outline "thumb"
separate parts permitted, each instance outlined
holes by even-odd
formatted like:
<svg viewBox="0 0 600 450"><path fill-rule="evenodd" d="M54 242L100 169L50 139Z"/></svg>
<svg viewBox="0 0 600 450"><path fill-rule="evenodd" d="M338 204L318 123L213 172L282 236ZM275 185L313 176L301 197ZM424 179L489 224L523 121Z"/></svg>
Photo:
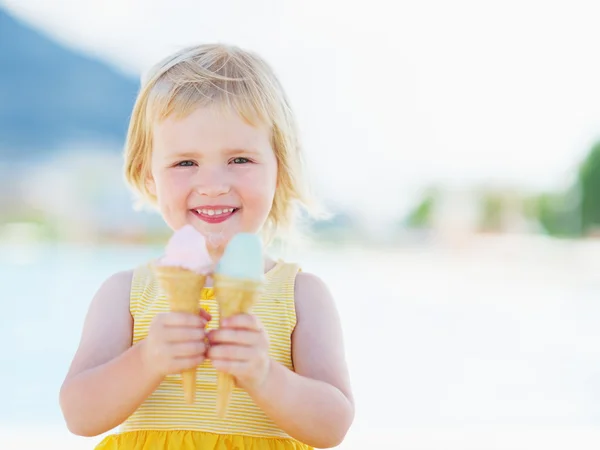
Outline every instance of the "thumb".
<svg viewBox="0 0 600 450"><path fill-rule="evenodd" d="M201 317L205 319L207 322L211 320L212 318L212 316L205 310L201 308L199 313Z"/></svg>

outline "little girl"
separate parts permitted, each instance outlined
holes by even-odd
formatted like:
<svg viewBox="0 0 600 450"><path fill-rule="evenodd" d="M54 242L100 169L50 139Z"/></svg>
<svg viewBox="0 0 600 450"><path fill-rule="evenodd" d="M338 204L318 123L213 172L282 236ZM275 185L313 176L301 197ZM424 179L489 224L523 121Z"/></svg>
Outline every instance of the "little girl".
<svg viewBox="0 0 600 450"><path fill-rule="evenodd" d="M200 293L201 314L172 313L148 264L111 276L101 286L90 304L79 347L60 391L60 403L68 428L77 435L97 436L121 425L118 433L108 435L96 448L104 450L217 449L221 450L331 448L341 443L354 418L354 408L337 310L326 286L317 276L301 271L296 264L265 258L265 290L251 315L235 315L217 327L218 309L211 286ZM271 69L260 57L238 48L221 45L201 45L179 51L155 66L143 83L133 111L126 146L126 180L140 196L155 206L173 231L190 224L212 241L211 256L217 263L229 239L238 232L262 233L266 242L292 228L296 205L307 206L309 201L302 187L300 149L293 115L283 90ZM232 374L236 384L225 419L219 418L216 411L216 371ZM190 406L184 401L180 372L197 366L196 402Z"/></svg>

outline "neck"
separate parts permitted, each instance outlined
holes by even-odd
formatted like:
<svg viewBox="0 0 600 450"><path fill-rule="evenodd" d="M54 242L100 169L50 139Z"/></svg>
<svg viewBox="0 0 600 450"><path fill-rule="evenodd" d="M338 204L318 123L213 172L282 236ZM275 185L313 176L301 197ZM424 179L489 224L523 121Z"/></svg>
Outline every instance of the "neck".
<svg viewBox="0 0 600 450"><path fill-rule="evenodd" d="M221 258L223 254L223 248L219 247L212 247L208 249L209 255L215 265L218 263Z"/></svg>

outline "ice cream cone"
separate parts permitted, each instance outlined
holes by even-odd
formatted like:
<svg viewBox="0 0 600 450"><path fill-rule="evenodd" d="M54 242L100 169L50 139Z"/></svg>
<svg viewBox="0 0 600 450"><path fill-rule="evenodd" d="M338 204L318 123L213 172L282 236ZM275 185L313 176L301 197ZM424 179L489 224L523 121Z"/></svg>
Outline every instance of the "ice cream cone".
<svg viewBox="0 0 600 450"><path fill-rule="evenodd" d="M219 319L220 321L233 315L245 313L250 313L251 309L255 305L262 290L262 285L261 281L239 279L219 274L214 274L214 282L215 296L218 302L219 308ZM226 414L228 405L234 386L234 381L231 375L219 372L217 376L217 413L222 419Z"/></svg>
<svg viewBox="0 0 600 450"><path fill-rule="evenodd" d="M205 286L206 276L184 268L175 266L155 265L154 271L161 286L165 292L169 301L170 309L173 312L183 312L193 314L199 314L200 307L199 302L202 288ZM195 399L196 383L196 367L185 371L181 374L185 400L188 404L192 404Z"/></svg>

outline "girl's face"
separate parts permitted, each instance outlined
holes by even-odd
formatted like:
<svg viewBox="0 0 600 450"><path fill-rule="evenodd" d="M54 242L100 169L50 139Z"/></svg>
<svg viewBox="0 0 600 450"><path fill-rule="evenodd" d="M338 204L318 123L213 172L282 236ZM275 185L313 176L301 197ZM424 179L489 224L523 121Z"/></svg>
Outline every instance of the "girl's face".
<svg viewBox="0 0 600 450"><path fill-rule="evenodd" d="M151 175L147 181L148 190L156 196L159 209L166 222L174 231L189 223L206 236L212 253L218 256L231 237L238 232L257 233L266 221L272 206L277 180L277 163L270 139L270 130L265 126L255 127L248 124L236 113L219 108L201 107L182 119L171 117L154 124L151 163Z"/></svg>

